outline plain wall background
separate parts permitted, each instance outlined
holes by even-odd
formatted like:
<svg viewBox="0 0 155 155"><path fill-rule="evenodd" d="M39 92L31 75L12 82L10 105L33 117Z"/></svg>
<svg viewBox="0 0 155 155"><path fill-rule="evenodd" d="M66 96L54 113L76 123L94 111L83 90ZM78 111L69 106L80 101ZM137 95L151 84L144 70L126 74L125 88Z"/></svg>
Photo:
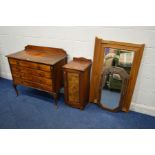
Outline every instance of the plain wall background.
<svg viewBox="0 0 155 155"><path fill-rule="evenodd" d="M94 45L96 36L102 38L106 40L110 40L126 42L135 43L145 43L145 47L143 56L134 93L132 100L131 110L137 111L155 116L155 27L105 27L101 26L97 27L89 27L91 26L83 27L78 26L76 27L69 27L71 26L63 27L53 27L55 26L47 27L26 27L20 26L22 27L0 27L0 76L6 78L11 79L10 69L5 55L24 49L25 46L29 44L34 45L38 45L45 46L62 48L67 51L70 60L75 56L80 57L84 57L88 58L93 59Z"/></svg>

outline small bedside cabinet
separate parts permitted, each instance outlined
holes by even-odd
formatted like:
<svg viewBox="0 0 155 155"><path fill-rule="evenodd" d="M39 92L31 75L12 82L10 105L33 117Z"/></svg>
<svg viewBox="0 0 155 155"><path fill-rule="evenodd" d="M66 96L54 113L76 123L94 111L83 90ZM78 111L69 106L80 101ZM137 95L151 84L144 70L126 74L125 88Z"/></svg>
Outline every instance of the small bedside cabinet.
<svg viewBox="0 0 155 155"><path fill-rule="evenodd" d="M65 103L75 108L84 109L85 105L88 103L89 95L90 77L90 73L92 61L88 59L84 58L73 58L73 61L63 66L64 80L64 89L65 99Z"/></svg>

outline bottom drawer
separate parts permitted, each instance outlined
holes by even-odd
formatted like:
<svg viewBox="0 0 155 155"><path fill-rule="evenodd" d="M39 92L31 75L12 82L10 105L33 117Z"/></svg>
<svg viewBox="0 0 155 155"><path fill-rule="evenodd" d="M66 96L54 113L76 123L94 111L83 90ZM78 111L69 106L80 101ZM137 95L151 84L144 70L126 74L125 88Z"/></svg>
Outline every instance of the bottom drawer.
<svg viewBox="0 0 155 155"><path fill-rule="evenodd" d="M48 91L49 92L53 91L52 87L50 87L50 86L37 83L29 81L24 80L19 78L14 78L14 83L18 85L18 84L21 85L22 85L34 88L41 90Z"/></svg>

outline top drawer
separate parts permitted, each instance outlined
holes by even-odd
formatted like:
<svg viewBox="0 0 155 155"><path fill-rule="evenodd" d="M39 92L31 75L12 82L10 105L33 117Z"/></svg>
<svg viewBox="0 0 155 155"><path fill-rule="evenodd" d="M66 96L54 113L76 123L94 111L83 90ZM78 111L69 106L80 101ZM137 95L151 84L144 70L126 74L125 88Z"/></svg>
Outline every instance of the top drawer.
<svg viewBox="0 0 155 155"><path fill-rule="evenodd" d="M9 63L12 64L26 67L40 70L46 71L50 71L51 69L49 65L46 65L32 62L21 60L20 60L9 58Z"/></svg>
<svg viewBox="0 0 155 155"><path fill-rule="evenodd" d="M10 58L9 59L9 63L15 65L19 64L19 60L14 59Z"/></svg>

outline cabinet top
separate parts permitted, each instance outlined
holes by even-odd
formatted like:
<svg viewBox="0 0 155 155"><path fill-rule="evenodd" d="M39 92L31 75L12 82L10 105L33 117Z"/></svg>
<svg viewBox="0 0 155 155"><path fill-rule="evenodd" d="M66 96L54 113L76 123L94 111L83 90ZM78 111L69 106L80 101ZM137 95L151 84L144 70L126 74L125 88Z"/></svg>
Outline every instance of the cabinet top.
<svg viewBox="0 0 155 155"><path fill-rule="evenodd" d="M67 56L66 52L62 49L49 47L37 46L31 45L27 45L24 50L8 55L6 56L9 58L13 58L23 60L35 62L51 65L53 65L60 61L61 60L67 57Z"/></svg>
<svg viewBox="0 0 155 155"><path fill-rule="evenodd" d="M82 58L84 57L76 58L74 57L72 61L62 67L65 69L71 69L80 71L84 71L89 67L91 67L92 61L90 59Z"/></svg>

